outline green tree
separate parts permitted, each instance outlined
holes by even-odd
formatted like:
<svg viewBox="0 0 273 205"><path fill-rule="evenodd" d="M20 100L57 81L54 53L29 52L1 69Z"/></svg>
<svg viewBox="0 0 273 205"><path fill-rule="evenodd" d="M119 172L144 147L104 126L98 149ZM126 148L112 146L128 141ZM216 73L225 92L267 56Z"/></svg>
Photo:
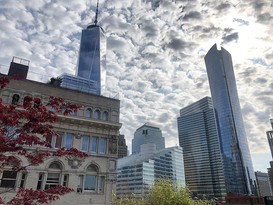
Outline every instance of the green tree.
<svg viewBox="0 0 273 205"><path fill-rule="evenodd" d="M186 188L181 188L173 186L173 184L170 180L166 180L162 179L162 180L157 181L151 189L149 193L144 196L140 199L135 198L134 195L125 197L126 198L118 199L114 196L113 199L113 205L210 205L209 201L203 200L193 200L188 189Z"/></svg>

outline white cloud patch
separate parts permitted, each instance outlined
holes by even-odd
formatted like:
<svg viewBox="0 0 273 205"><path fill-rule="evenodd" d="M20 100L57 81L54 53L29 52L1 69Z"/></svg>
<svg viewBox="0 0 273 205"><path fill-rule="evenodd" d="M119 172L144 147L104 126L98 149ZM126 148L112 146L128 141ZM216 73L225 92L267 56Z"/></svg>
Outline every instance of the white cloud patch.
<svg viewBox="0 0 273 205"><path fill-rule="evenodd" d="M120 119L122 124L121 133L125 134L129 147L135 130L143 124L148 121L160 127L166 140L166 144L170 146L178 144L178 138L176 120L179 114L179 109L210 94L203 56L214 43L223 43L223 47L229 51L233 58L234 67L239 95L248 138L254 161L254 168L266 170L269 164L265 157L257 163L257 156L266 154L270 155L265 132L270 129L269 118L273 116L273 74L272 36L273 30L273 19L272 8L268 0L249 0L241 1L237 0L221 1L217 2L210 0L204 2L196 1L172 0L168 1L158 0L104 0L100 1L99 18L100 25L104 28L108 43L107 58L107 86L104 95L112 97L118 97L121 101L121 114ZM91 1L73 1L61 0L57 1L39 0L12 0L1 2L0 9L0 72L7 72L6 68L13 56L19 56L30 60L30 78L45 81L53 76L57 76L65 72L74 74L77 61L81 30L94 21L96 3Z"/></svg>

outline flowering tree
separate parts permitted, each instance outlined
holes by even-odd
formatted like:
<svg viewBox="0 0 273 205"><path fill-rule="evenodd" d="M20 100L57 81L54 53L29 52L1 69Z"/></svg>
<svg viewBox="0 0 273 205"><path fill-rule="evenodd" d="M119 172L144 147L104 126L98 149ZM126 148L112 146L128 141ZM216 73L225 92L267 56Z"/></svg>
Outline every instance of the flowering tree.
<svg viewBox="0 0 273 205"><path fill-rule="evenodd" d="M25 98L22 106L16 104L4 105L0 97L0 172L2 172L4 167L7 166L11 167L13 171L19 171L24 170L29 166L35 166L43 163L45 159L55 156L76 156L80 158L88 156L74 148L69 149L61 148L53 152L52 150L45 148L49 148L52 146L45 140L55 135L59 135L53 129L53 124L57 122L58 120L56 113L62 113L66 115L72 112L76 112L80 106L65 102L62 98L50 97L47 105L43 105L40 99L29 96ZM20 188L16 196L7 203L13 205L26 204L24 205L48 204L49 201L53 201L59 199L60 196L73 191L72 189L61 186L56 187L45 190L36 190ZM10 78L6 77L0 77L0 91L6 87L10 83ZM26 159L30 163L22 165L21 161L15 156L20 156ZM3 204L3 201L0 194L0 204ZM47 109L50 106L54 112Z"/></svg>

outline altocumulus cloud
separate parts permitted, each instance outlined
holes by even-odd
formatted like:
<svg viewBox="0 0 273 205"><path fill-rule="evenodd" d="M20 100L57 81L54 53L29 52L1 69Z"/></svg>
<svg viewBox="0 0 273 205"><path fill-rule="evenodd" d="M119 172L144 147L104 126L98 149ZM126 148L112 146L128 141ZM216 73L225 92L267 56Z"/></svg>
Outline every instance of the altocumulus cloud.
<svg viewBox="0 0 273 205"><path fill-rule="evenodd" d="M253 0L239 1L233 0L222 2L216 2L211 0L201 3L196 1L172 0L167 1L159 0L100 0L99 21L108 39L107 64L107 85L103 95L113 97L119 96L121 103L121 133L125 134L129 145L136 129L146 122L150 122L160 127L169 146L178 144L178 138L176 120L179 114L179 109L210 94L203 57L212 45L220 42L232 54L238 90L241 102L243 116L246 122L246 131L250 144L250 148L255 159L262 154L270 155L265 134L266 129L270 129L269 118L273 116L273 101L272 88L273 76L272 37L273 29L272 8L269 1L264 0L258 1ZM22 0L1 1L0 10L0 51L1 72L7 72L5 65L9 65L12 56L17 56L31 60L30 68L31 78L43 81L47 80L52 76L58 76L64 72L75 73L80 40L81 30L94 20L96 3L89 1L74 1ZM267 171L268 161L254 161L255 170Z"/></svg>

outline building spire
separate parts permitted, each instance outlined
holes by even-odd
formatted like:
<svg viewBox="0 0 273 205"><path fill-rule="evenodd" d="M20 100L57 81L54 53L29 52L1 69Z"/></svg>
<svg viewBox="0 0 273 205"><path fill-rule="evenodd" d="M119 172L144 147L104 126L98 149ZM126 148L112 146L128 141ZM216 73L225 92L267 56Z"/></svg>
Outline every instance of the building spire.
<svg viewBox="0 0 273 205"><path fill-rule="evenodd" d="M99 0L97 0L97 3L96 12L94 24L97 25L98 21L97 22L98 14Z"/></svg>

